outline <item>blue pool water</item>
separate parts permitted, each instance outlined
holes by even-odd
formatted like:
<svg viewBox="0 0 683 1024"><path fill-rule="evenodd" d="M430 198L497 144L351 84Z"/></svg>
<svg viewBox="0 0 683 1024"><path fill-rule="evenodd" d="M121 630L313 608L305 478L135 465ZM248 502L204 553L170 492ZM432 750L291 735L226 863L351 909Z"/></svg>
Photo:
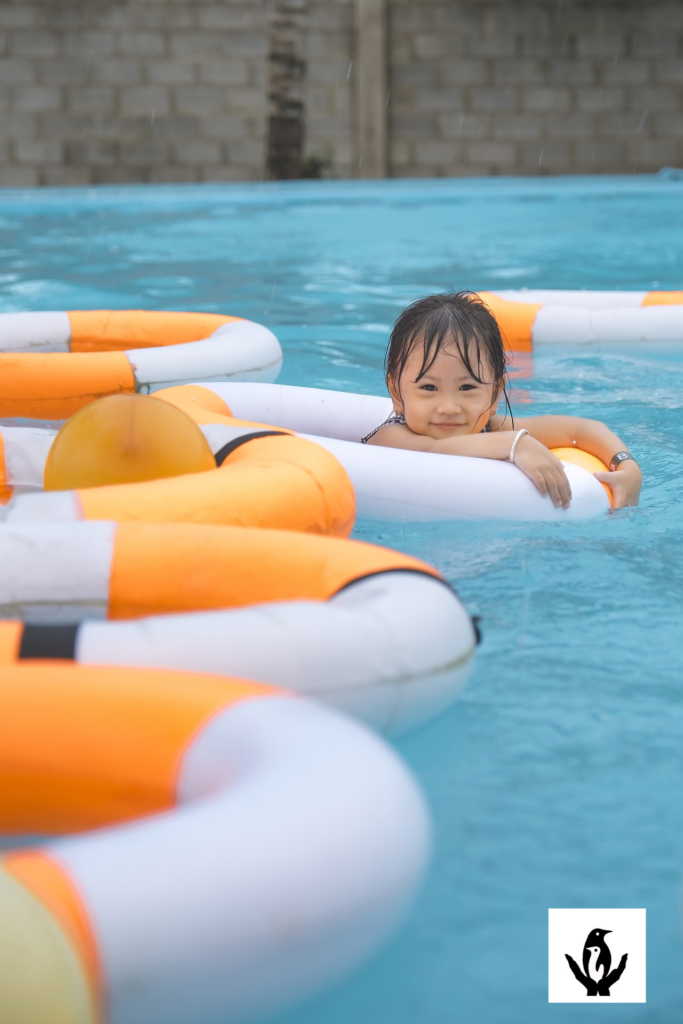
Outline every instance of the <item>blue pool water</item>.
<svg viewBox="0 0 683 1024"><path fill-rule="evenodd" d="M527 413L567 412L604 419L629 443L645 469L642 507L586 523L393 525L359 522L354 535L406 550L431 561L453 582L470 610L482 616L484 639L473 678L458 705L439 722L398 744L426 791L435 821L434 864L413 915L393 944L351 982L277 1024L522 1024L587 1020L584 1006L546 1004L547 914L548 907L647 907L648 919L648 1005L615 1005L607 1014L621 1022L679 1024L683 1013L683 676L683 346L656 350L546 349L513 369L513 404ZM276 331L286 350L281 382L382 393L382 354L390 324L406 302L428 291L462 287L683 288L683 180L628 178L304 184L0 193L0 310L109 306L229 311L263 321Z"/></svg>

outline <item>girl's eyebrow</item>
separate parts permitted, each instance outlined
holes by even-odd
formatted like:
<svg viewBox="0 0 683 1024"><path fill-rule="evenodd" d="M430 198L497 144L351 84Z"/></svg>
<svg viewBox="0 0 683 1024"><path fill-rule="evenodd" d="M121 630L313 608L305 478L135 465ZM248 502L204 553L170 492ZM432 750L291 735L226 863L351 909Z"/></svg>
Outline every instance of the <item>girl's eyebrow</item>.
<svg viewBox="0 0 683 1024"><path fill-rule="evenodd" d="M419 378L419 382L427 381L434 382L441 382L443 378L437 375L427 372ZM477 383L476 379L470 373L466 372L459 377L454 378L456 382L467 381L473 381ZM412 383L418 383L417 380Z"/></svg>

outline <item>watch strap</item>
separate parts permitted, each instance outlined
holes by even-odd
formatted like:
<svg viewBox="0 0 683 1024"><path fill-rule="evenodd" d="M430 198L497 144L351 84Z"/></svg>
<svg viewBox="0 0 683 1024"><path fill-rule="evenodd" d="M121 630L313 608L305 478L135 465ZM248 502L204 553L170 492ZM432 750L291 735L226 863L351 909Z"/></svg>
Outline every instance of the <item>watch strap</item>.
<svg viewBox="0 0 683 1024"><path fill-rule="evenodd" d="M616 471L621 464L626 461L636 461L630 453L626 451L621 451L612 456L609 465L610 472Z"/></svg>

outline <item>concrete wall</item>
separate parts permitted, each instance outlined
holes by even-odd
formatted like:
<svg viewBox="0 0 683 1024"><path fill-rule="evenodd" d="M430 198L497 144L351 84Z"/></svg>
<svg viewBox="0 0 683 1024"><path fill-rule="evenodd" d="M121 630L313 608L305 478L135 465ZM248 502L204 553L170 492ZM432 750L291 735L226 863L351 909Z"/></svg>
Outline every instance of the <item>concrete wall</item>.
<svg viewBox="0 0 683 1024"><path fill-rule="evenodd" d="M515 174L655 171L664 165L683 165L683 3L660 0L489 0L429 1L391 0L389 7L391 51L391 170L394 175Z"/></svg>
<svg viewBox="0 0 683 1024"><path fill-rule="evenodd" d="M0 185L46 185L115 182L226 180L263 177L266 100L266 8L262 0L84 0L0 0Z"/></svg>
<svg viewBox="0 0 683 1024"><path fill-rule="evenodd" d="M387 0L389 60L388 78L389 172L395 176L418 176L655 171L664 165L683 166L683 2L667 0L412 0ZM0 185L69 184L146 181L247 180L263 178L267 101L268 0L0 0ZM309 0L306 153L329 159L332 172L342 177L362 175L355 131L354 0Z"/></svg>

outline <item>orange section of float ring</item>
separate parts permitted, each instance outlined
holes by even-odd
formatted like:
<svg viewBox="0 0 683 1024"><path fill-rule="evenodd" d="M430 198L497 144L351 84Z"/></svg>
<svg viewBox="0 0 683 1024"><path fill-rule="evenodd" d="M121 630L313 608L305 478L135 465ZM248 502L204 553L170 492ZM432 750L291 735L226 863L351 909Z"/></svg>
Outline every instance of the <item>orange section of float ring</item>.
<svg viewBox="0 0 683 1024"><path fill-rule="evenodd" d="M533 350L532 329L537 313L542 308L541 304L505 300L491 292L479 292L479 297L492 312L498 324L505 347L514 352L529 352Z"/></svg>
<svg viewBox="0 0 683 1024"><path fill-rule="evenodd" d="M22 353L18 354L0 354L0 416L52 420L65 419L94 399L108 395L136 392L136 384L132 366L124 353L73 354L52 353L48 354Z"/></svg>
<svg viewBox="0 0 683 1024"><path fill-rule="evenodd" d="M237 317L199 313L98 310L57 313L21 313L0 315L0 326L4 352L0 354L0 417L19 417L46 420L64 420L94 399L110 395L139 392L147 393L166 386L195 379L214 380L275 380L283 356L276 337L266 327Z"/></svg>
<svg viewBox="0 0 683 1024"><path fill-rule="evenodd" d="M683 304L683 291L653 291L646 294L642 302L643 307L649 306L668 305L679 305Z"/></svg>
<svg viewBox="0 0 683 1024"><path fill-rule="evenodd" d="M374 949L400 919L424 870L429 850L429 819L417 788L396 756L370 731L341 715L267 686L226 677L156 670L91 668L27 660L0 673L0 832L52 836L36 847L6 854L0 861L0 1001L2 1021L25 1024L105 1024L106 1020L197 1021L257 1016L264 988L274 1008L291 996L292 966L302 995L347 972ZM298 921L283 937L283 922ZM339 864L353 864L353 870L339 873Z"/></svg>
<svg viewBox="0 0 683 1024"><path fill-rule="evenodd" d="M553 454L562 461L574 465L578 466L592 474L596 472L609 472L608 467L597 457L583 450L572 447L564 447L550 449ZM610 502L611 507L613 504L613 493L610 487L606 484L601 482Z"/></svg>
<svg viewBox="0 0 683 1024"><path fill-rule="evenodd" d="M180 344L205 339L227 323L239 320L237 317L198 312L165 312L130 310L121 311L93 310L93 311L68 311L71 330L70 352L83 352L125 351L132 348L146 348Z"/></svg>
<svg viewBox="0 0 683 1024"><path fill-rule="evenodd" d="M9 520L14 522L106 519L119 522L163 522L256 526L348 537L355 519L355 493L348 475L336 458L319 445L283 430L236 420L213 409L229 410L225 403L205 388L190 388L193 397L204 399L209 409L189 400L185 403L163 401L168 395L111 397L80 411L60 431L46 460L44 493L18 495L9 507ZM116 452L117 437L133 428L121 427L121 412L127 414L128 406L142 406L146 415L137 417L137 425L152 424L152 432L148 439L149 457L139 457L135 444L129 460L123 451ZM191 437L195 471L188 475L188 463L182 476L168 476L169 467L180 466L179 453L173 450L176 434L164 435L166 421L177 419L197 437ZM101 479L126 479L125 474L151 475L155 469L162 478L92 487ZM142 430L135 443L144 449ZM115 414L112 423L106 422L108 410ZM204 470L205 460L215 468ZM80 483L75 489L60 490Z"/></svg>
<svg viewBox="0 0 683 1024"><path fill-rule="evenodd" d="M115 619L135 618L147 615L295 600L327 600L351 583L378 573L404 570L425 573L440 579L438 572L417 559L386 549L354 541L269 530L209 527L153 527L145 525L121 524L117 530L109 578L108 617ZM145 563L149 570L142 576L139 567Z"/></svg>
<svg viewBox="0 0 683 1024"><path fill-rule="evenodd" d="M20 621L0 621L0 666L24 659L54 658L92 665L150 666L234 674L267 681L328 701L382 730L402 733L451 705L470 674L476 642L471 621L454 592L432 568L411 558L354 541L227 527L156 527L89 522L54 524L43 530L9 524L0 525L0 562L6 569L0 580L0 609ZM52 607L59 606L59 621L41 625L35 623Z"/></svg>
<svg viewBox="0 0 683 1024"><path fill-rule="evenodd" d="M1 432L0 434L0 505L5 505L10 499L12 495L13 489L7 482L7 475L5 454L4 447L4 440Z"/></svg>

